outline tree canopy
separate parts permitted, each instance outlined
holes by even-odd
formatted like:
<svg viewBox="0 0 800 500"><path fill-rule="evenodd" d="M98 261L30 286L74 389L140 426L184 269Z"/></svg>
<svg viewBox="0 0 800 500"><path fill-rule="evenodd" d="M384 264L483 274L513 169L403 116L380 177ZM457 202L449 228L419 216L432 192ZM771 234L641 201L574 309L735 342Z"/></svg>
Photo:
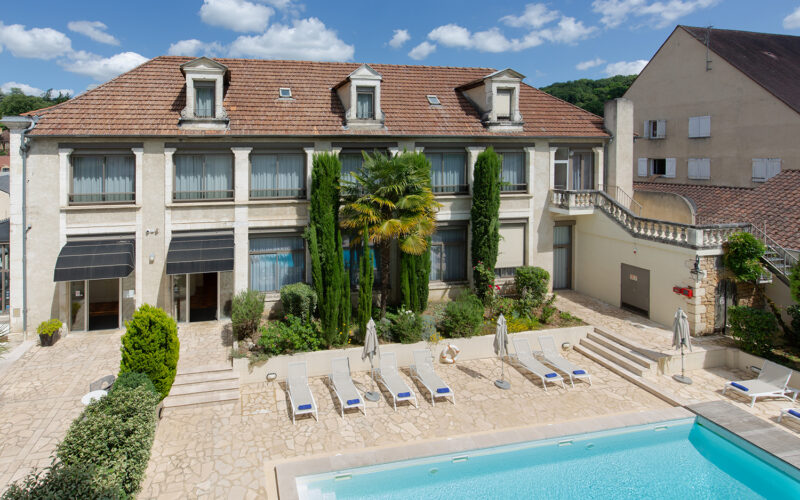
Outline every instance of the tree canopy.
<svg viewBox="0 0 800 500"><path fill-rule="evenodd" d="M539 89L545 92L598 115L603 116L605 101L621 97L635 80L637 75L618 75L608 78L594 80L590 79L582 79L564 82L557 82Z"/></svg>
<svg viewBox="0 0 800 500"><path fill-rule="evenodd" d="M52 89L48 90L39 96L33 96L25 95L20 88L12 88L10 92L6 94L0 91L0 116L6 116L19 115L26 112L50 106L64 102L70 99L70 95L59 92L58 96L53 96Z"/></svg>

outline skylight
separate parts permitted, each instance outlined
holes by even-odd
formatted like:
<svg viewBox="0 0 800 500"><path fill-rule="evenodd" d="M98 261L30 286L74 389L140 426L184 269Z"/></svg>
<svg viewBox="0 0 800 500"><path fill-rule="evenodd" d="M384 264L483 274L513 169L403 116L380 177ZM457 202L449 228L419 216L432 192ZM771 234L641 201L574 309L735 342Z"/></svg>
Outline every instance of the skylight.
<svg viewBox="0 0 800 500"><path fill-rule="evenodd" d="M292 93L290 88L280 88L279 91L279 97L282 98L290 98L292 97Z"/></svg>
<svg viewBox="0 0 800 500"><path fill-rule="evenodd" d="M437 96L435 95L427 95L427 99L430 105L441 105L441 104Z"/></svg>

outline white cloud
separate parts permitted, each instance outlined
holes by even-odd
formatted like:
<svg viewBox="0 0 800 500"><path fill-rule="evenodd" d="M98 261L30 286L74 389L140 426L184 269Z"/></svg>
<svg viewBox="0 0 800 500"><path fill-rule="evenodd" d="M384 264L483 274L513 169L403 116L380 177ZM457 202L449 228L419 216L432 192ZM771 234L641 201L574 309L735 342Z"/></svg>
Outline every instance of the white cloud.
<svg viewBox="0 0 800 500"><path fill-rule="evenodd" d="M408 54L412 59L419 60L425 59L429 55L436 50L436 45L428 42L424 41L412 49Z"/></svg>
<svg viewBox="0 0 800 500"><path fill-rule="evenodd" d="M120 44L119 40L112 35L106 32L107 26L103 23L99 21L72 21L67 24L69 30L82 34L97 42L117 46Z"/></svg>
<svg viewBox="0 0 800 500"><path fill-rule="evenodd" d="M476 49L482 52L496 53L510 51L518 51L540 45L544 39L536 32L530 32L521 39L515 38L509 39L496 27L483 31L472 33L466 28L453 24L448 24L436 28L428 34L428 38L447 47Z"/></svg>
<svg viewBox="0 0 800 500"><path fill-rule="evenodd" d="M219 42L212 42L208 43L195 39L190 39L186 40L182 40L171 44L168 50L168 55L193 56L202 56L215 57L223 53L224 48Z"/></svg>
<svg viewBox="0 0 800 500"><path fill-rule="evenodd" d="M585 61L579 63L575 66L578 71L584 71L599 66L607 62L603 59L599 58L594 59Z"/></svg>
<svg viewBox="0 0 800 500"><path fill-rule="evenodd" d="M291 26L279 24L273 24L262 35L246 36L240 36L232 44L229 52L232 57L246 56L273 59L281 58L290 59L299 59L323 61L340 61L351 60L354 54L354 47L340 40L335 31L328 28L318 18L313 18L294 20Z"/></svg>
<svg viewBox="0 0 800 500"><path fill-rule="evenodd" d="M436 28L429 33L428 38L433 41L437 42L447 47L451 47L470 48L472 45L471 34L469 30L455 24L447 24Z"/></svg>
<svg viewBox="0 0 800 500"><path fill-rule="evenodd" d="M541 37L555 43L573 44L590 36L598 29L595 27L586 27L582 21L578 21L574 18L565 16L561 18L556 27L541 30L539 34Z"/></svg>
<svg viewBox="0 0 800 500"><path fill-rule="evenodd" d="M399 48L409 40L410 36L407 30L403 29L396 29L392 38L389 42L389 45L394 48Z"/></svg>
<svg viewBox="0 0 800 500"><path fill-rule="evenodd" d="M0 90L4 93L10 93L13 88L19 88L24 94L32 96L39 96L45 93L45 90L23 83L11 81L0 85ZM58 97L59 93L74 95L74 91L71 89L52 89L52 95Z"/></svg>
<svg viewBox="0 0 800 500"><path fill-rule="evenodd" d="M648 60L636 60L634 61L621 61L608 64L604 71L608 76L621 75L628 75L639 74L643 68L648 64Z"/></svg>
<svg viewBox="0 0 800 500"><path fill-rule="evenodd" d="M0 48L6 48L16 57L41 59L49 60L71 52L71 40L64 34L50 28L33 28L28 30L22 25L17 24L11 25L5 25L0 21Z"/></svg>
<svg viewBox="0 0 800 500"><path fill-rule="evenodd" d="M783 27L786 29L796 29L800 28L800 6L789 15L787 15L783 20Z"/></svg>
<svg viewBox="0 0 800 500"><path fill-rule="evenodd" d="M619 26L630 18L636 17L645 18L647 23L656 28L662 28L673 24L676 20L697 10L711 7L717 4L721 0L668 0L660 1L638 0L594 0L592 4L593 11L601 15L601 23L611 29Z"/></svg>
<svg viewBox="0 0 800 500"><path fill-rule="evenodd" d="M218 26L240 32L262 32L267 26L269 19L274 12L273 8L243 0L204 0L199 13L202 21L209 25Z"/></svg>
<svg viewBox="0 0 800 500"><path fill-rule="evenodd" d="M519 16L509 15L502 17L500 21L511 27L525 27L538 28L558 18L559 14L558 11L549 10L545 4L539 3L526 4L524 13Z"/></svg>
<svg viewBox="0 0 800 500"><path fill-rule="evenodd" d="M105 81L110 79L134 68L147 61L147 58L137 53L131 52L125 52L106 58L95 54L79 51L71 55L70 59L59 63L68 71L79 74L89 76L98 81Z"/></svg>

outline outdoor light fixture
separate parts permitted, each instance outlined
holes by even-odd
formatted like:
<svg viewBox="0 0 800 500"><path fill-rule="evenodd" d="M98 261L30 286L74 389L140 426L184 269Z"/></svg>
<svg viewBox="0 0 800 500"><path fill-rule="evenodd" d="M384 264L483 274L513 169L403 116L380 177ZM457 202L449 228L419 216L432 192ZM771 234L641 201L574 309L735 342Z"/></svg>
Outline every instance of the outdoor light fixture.
<svg viewBox="0 0 800 500"><path fill-rule="evenodd" d="M149 253L149 261L151 264L154 263L155 259L155 254L151 253L150 255Z"/></svg>
<svg viewBox="0 0 800 500"><path fill-rule="evenodd" d="M269 372L271 373L267 373L266 378L267 382L271 382L277 379L277 373L273 372Z"/></svg>
<svg viewBox="0 0 800 500"><path fill-rule="evenodd" d="M700 269L700 257L696 256L695 262L693 267L690 271L690 275L691 275L695 282L699 282L706 277L706 271Z"/></svg>

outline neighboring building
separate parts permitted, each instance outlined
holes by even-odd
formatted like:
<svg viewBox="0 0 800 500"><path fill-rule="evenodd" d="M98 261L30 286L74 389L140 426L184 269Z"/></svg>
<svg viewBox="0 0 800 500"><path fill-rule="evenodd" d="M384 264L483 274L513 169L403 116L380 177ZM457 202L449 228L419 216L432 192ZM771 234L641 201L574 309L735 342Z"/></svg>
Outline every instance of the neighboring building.
<svg viewBox="0 0 800 500"><path fill-rule="evenodd" d="M10 279L9 238L9 175L6 173L0 173L0 314L7 314L10 304L10 294L9 277Z"/></svg>
<svg viewBox="0 0 800 500"><path fill-rule="evenodd" d="M634 102L635 130L638 136L634 146L634 180L656 183L751 187L761 184L782 171L800 169L800 148L796 145L800 132L800 37L684 26L677 26L630 87L624 97Z"/></svg>
<svg viewBox="0 0 800 500"><path fill-rule="evenodd" d="M0 131L0 151L4 152L8 151L9 140L10 134L9 130L5 129ZM3 162L0 160L0 164Z"/></svg>
<svg viewBox="0 0 800 500"><path fill-rule="evenodd" d="M0 173L3 173L8 172L10 164L10 156L6 154L7 155L0 155Z"/></svg>

